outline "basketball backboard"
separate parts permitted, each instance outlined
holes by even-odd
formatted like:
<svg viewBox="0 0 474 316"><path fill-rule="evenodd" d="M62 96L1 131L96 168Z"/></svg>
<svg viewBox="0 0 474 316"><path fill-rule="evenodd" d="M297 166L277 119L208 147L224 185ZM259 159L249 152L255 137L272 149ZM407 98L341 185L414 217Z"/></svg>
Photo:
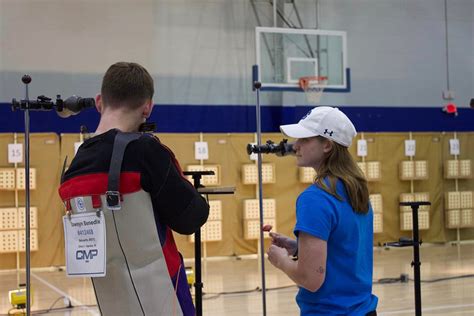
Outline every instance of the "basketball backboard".
<svg viewBox="0 0 474 316"><path fill-rule="evenodd" d="M324 76L328 78L325 92L350 92L350 74L347 63L346 32L340 31L262 27L256 27L256 53L258 72L256 80L262 83L262 90L302 91L298 83L300 77L313 76Z"/></svg>

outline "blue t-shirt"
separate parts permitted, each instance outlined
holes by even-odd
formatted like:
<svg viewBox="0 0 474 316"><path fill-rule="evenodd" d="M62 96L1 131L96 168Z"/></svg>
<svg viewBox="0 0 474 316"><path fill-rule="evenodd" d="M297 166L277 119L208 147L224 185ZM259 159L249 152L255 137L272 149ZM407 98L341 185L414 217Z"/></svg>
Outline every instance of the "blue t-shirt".
<svg viewBox="0 0 474 316"><path fill-rule="evenodd" d="M314 293L303 288L299 289L296 299L302 315L308 316L325 315L364 315L376 309L378 299L372 293L373 247L373 212L371 206L367 214L359 214L355 213L349 202L348 196L343 182L338 180L336 184L336 193L344 199L341 201L314 184L301 193L297 200L296 207L296 224L293 232L297 237L300 231L323 240L327 241L327 252L326 275L321 288Z"/></svg>

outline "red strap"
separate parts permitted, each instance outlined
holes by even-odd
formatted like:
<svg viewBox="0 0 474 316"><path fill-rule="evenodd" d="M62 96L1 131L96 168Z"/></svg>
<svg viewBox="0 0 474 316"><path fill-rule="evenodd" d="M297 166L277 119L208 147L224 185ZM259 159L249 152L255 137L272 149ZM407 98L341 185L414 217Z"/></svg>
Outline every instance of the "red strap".
<svg viewBox="0 0 474 316"><path fill-rule="evenodd" d="M96 209L101 208L102 204L102 203L101 199L99 195L92 195L91 197L92 201L92 205L94 209Z"/></svg>

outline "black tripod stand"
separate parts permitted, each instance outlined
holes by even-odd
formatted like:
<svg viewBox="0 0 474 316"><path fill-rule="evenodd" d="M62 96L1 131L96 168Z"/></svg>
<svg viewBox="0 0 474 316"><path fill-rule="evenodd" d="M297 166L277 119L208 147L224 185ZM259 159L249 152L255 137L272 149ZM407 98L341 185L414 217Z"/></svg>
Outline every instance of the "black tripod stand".
<svg viewBox="0 0 474 316"><path fill-rule="evenodd" d="M203 287L201 269L201 232L199 228L195 233L195 268L196 276L194 285L195 289L195 294L196 316L202 316L202 289ZM201 177L204 175L214 175L214 171L184 171L183 174L192 176L194 184L193 184L196 189L199 193L208 194L233 194L235 189L234 187L228 188L204 188L201 184Z"/></svg>
<svg viewBox="0 0 474 316"><path fill-rule="evenodd" d="M421 264L420 259L420 255L419 248L422 242L419 238L418 211L419 207L423 205L431 205L431 202L401 202L400 205L403 206L410 206L412 209L413 235L413 239L408 239L402 238L397 242L390 242L385 244L386 246L393 247L402 247L413 246L413 250L414 258L411 264L414 269L414 273L415 305L415 316L422 316L421 297L421 290L420 267Z"/></svg>
<svg viewBox="0 0 474 316"><path fill-rule="evenodd" d="M25 228L25 233L26 281L26 315L31 315L31 285L30 278L31 271L30 230L30 111L49 111L54 110L62 117L66 117L77 114L83 109L88 107L92 107L96 104L92 98L85 99L74 96L63 101L58 94L55 102L49 98L43 95L34 100L29 100L28 86L32 80L30 76L25 74L21 79L25 86L25 100L12 99L12 111L20 110L24 112L25 138Z"/></svg>

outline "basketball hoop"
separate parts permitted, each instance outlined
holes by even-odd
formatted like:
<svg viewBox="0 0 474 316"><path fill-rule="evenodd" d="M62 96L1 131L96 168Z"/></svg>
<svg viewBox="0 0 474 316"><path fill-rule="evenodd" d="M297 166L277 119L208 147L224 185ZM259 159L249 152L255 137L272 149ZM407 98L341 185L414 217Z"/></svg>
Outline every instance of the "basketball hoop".
<svg viewBox="0 0 474 316"><path fill-rule="evenodd" d="M321 97L324 89L327 84L328 78L324 76L309 76L307 77L301 77L299 80L299 84L300 88L304 91L307 99L309 103L315 104L319 103Z"/></svg>

